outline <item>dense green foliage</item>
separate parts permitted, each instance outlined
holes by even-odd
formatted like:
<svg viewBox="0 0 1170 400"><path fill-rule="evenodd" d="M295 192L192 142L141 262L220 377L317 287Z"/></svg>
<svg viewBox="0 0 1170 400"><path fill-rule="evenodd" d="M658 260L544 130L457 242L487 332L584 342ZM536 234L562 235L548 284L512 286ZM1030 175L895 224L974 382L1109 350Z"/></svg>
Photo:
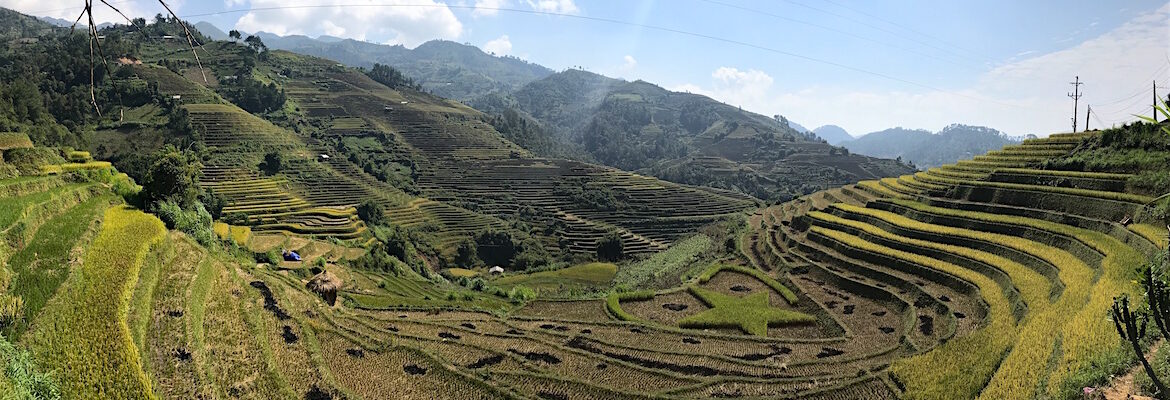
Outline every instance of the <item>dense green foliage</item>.
<svg viewBox="0 0 1170 400"><path fill-rule="evenodd" d="M371 69L365 73L370 78L391 88L398 89L406 89L419 90L420 86L411 79L402 74L400 71L387 65L375 63Z"/></svg>
<svg viewBox="0 0 1170 400"><path fill-rule="evenodd" d="M356 210L358 217L364 221L367 225L372 226L383 225L389 222L386 218L384 210L375 202L371 200L366 200L359 204Z"/></svg>
<svg viewBox="0 0 1170 400"><path fill-rule="evenodd" d="M185 207L192 207L196 203L201 192L198 183L201 172L202 165L197 155L190 151L180 150L172 146L168 146L155 155L153 160L142 184L143 188L142 196L145 204L149 205L160 201L173 201Z"/></svg>
<svg viewBox="0 0 1170 400"><path fill-rule="evenodd" d="M0 335L0 390L5 391L2 398L6 400L56 400L60 398L60 390L50 374L40 371L27 351L19 349L5 339L3 335Z"/></svg>
<svg viewBox="0 0 1170 400"><path fill-rule="evenodd" d="M598 259L604 261L616 261L622 259L624 256L623 244L621 236L618 232L611 232L606 235L598 242L596 254Z"/></svg>
<svg viewBox="0 0 1170 400"><path fill-rule="evenodd" d="M258 165L258 169L269 175L274 175L280 172L284 163L284 157L283 153L273 151L265 154L263 159Z"/></svg>
<svg viewBox="0 0 1170 400"><path fill-rule="evenodd" d="M413 272L425 277L431 277L431 272L424 260L424 256L433 255L434 251L430 244L433 240L420 232L403 228L396 225L373 226L373 231L376 241L363 256L351 262L355 267L363 269L386 272L399 276Z"/></svg>
<svg viewBox="0 0 1170 400"><path fill-rule="evenodd" d="M1158 124L1139 122L1116 128L1104 130L1100 134L1088 139L1071 154L1047 161L1042 166L1047 169L1135 174L1127 181L1127 189L1133 192L1156 197L1170 193L1170 135L1162 130L1166 123ZM1170 222L1170 198L1163 198L1151 205L1151 217Z"/></svg>
<svg viewBox="0 0 1170 400"><path fill-rule="evenodd" d="M265 113L281 109L286 101L286 97L283 89L279 88L273 83L265 84L246 76L237 80L236 84L220 90L221 94L229 100L243 109L252 113Z"/></svg>

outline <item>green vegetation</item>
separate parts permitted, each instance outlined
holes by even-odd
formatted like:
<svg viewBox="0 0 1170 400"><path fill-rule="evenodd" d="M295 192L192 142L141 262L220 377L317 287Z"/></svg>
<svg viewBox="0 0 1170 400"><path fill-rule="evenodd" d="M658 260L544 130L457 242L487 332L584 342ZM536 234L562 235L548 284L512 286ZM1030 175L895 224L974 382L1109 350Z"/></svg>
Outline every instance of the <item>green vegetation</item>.
<svg viewBox="0 0 1170 400"><path fill-rule="evenodd" d="M690 286L687 290L712 308L701 313L679 320L679 326L687 328L707 328L730 327L738 328L751 335L760 336L767 336L767 327L772 326L814 322L815 318L806 314L771 307L769 303L769 296L767 292L756 293L742 297L731 296L694 286Z"/></svg>
<svg viewBox="0 0 1170 400"><path fill-rule="evenodd" d="M653 281L659 280L668 276L679 276L691 265L697 263L701 255L706 254L711 248L713 243L709 235L699 234L676 243L666 250L655 254L643 260L620 267L614 279L615 286L619 288L639 288ZM669 284L676 284L681 282L676 280Z"/></svg>
<svg viewBox="0 0 1170 400"><path fill-rule="evenodd" d="M618 270L617 266L611 263L596 262L540 272L512 275L492 280L492 284L506 289L519 286L524 286L535 290L539 293L547 293L595 290L609 285L613 280Z"/></svg>
<svg viewBox="0 0 1170 400"><path fill-rule="evenodd" d="M60 390L50 374L39 370L28 352L17 348L0 334L0 392L4 393L4 399L23 400L55 400L61 398Z"/></svg>

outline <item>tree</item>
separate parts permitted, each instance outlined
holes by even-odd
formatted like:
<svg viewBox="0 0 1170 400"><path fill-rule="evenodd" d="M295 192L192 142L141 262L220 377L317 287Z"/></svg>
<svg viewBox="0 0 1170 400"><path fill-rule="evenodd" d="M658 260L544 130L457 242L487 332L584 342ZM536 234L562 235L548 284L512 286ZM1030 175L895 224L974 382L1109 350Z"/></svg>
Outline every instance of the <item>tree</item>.
<svg viewBox="0 0 1170 400"><path fill-rule="evenodd" d="M515 256L521 250L519 245L511 234L503 231L490 230L482 233L477 237L475 242L479 258L488 265L495 266L511 266Z"/></svg>
<svg viewBox="0 0 1170 400"><path fill-rule="evenodd" d="M368 199L359 204L356 211L360 219L361 219L369 226L384 225L387 221L383 209L375 201Z"/></svg>
<svg viewBox="0 0 1170 400"><path fill-rule="evenodd" d="M202 165L194 152L180 150L172 145L168 145L156 153L144 181L142 194L147 205L160 201L171 200L187 208L196 202L200 193L198 181L201 175Z"/></svg>
<svg viewBox="0 0 1170 400"><path fill-rule="evenodd" d="M241 37L241 33L237 30L232 29L229 33L229 37L233 42L239 40Z"/></svg>
<svg viewBox="0 0 1170 400"><path fill-rule="evenodd" d="M267 46L263 42L261 38L255 35L250 35L243 41L253 50L259 53L267 50Z"/></svg>
<svg viewBox="0 0 1170 400"><path fill-rule="evenodd" d="M457 267L471 267L479 265L481 262L477 254L478 250L475 242L469 239L465 239L457 247L454 261Z"/></svg>
<svg viewBox="0 0 1170 400"><path fill-rule="evenodd" d="M617 261L624 257L624 245L621 236L616 232L610 232L599 242L596 250L598 259L604 261Z"/></svg>
<svg viewBox="0 0 1170 400"><path fill-rule="evenodd" d="M408 88L418 90L419 86L411 79L396 69L387 65L375 63L373 67L367 74L370 78L389 87L397 89L400 88Z"/></svg>
<svg viewBox="0 0 1170 400"><path fill-rule="evenodd" d="M279 172L283 168L284 160L283 153L272 151L265 154L264 160L257 167L268 175L273 175Z"/></svg>

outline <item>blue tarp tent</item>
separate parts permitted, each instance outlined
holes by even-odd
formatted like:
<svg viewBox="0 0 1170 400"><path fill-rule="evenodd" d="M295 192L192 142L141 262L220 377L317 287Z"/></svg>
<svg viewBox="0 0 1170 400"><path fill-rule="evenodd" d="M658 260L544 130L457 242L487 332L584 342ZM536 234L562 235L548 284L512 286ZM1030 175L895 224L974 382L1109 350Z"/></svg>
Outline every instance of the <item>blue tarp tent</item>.
<svg viewBox="0 0 1170 400"><path fill-rule="evenodd" d="M297 253L294 251L285 251L283 254L284 261L301 261L301 256Z"/></svg>

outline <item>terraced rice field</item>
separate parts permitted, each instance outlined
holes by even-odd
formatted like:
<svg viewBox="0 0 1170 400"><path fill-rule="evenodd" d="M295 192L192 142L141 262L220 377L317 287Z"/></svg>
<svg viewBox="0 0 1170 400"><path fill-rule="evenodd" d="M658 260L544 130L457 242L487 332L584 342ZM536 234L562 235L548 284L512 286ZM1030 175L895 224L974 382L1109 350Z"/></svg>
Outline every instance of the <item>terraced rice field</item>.
<svg viewBox="0 0 1170 400"><path fill-rule="evenodd" d="M165 233L153 217L111 204L104 189L51 176L0 181L0 220L6 240L3 255L21 288L4 292L28 298L27 324L16 325L17 343L31 349L37 364L53 372L72 398L700 398L1075 398L1081 389L1127 367L1125 350L1105 317L1114 294L1134 292L1132 271L1160 242L1149 226L1112 220L1107 207L1062 207L1051 195L1084 204L1105 201L1127 204L1116 183L1128 176L1042 171L1014 166L955 182L928 173L918 177L859 183L756 211L737 243L743 262L730 257L689 274L696 259L721 247L705 235L691 235L643 262L588 265L491 281L500 286L572 284L595 288L626 282L653 289L571 300L541 299L523 304L453 284L331 265L327 268L343 281L336 307L305 287L311 273L301 266L265 267L201 247L180 233ZM280 212L303 212L316 206L287 196L280 179L254 176L218 185L238 212L269 195L300 208ZM247 245L296 248L334 260L344 258L343 246L262 230L250 234ZM391 209L390 216L407 224L477 213L421 198ZM661 278L660 273L687 277L680 285ZM224 237L245 235L224 225ZM969 182L1004 182L1014 186L983 185ZM52 240L66 234L77 239L64 242ZM28 281L43 290L24 290Z"/></svg>
<svg viewBox="0 0 1170 400"><path fill-rule="evenodd" d="M1105 316L1114 295L1134 292L1133 270L1160 244L1149 227L1129 222L1150 198L1124 192L1127 175L1034 169L1040 161L1070 152L1086 134L1072 134L1032 140L981 157L903 177L864 182L765 210L747 237L744 251L755 265L780 270L803 291L830 290L844 294L864 293L901 302L901 319L907 321L906 342L914 344L908 355L891 360L881 373L907 398L1071 398L1079 395L1080 387L1101 383L1110 374L1125 368L1125 350ZM816 276L811 287L802 285L808 275Z"/></svg>
<svg viewBox="0 0 1170 400"><path fill-rule="evenodd" d="M363 75L313 65L317 60L295 56L290 62L301 64L314 85L293 84L288 91L289 98L308 110L305 116L326 128L315 133L329 141L378 140L377 159L411 164L416 186L426 198L386 205L391 219L409 225L421 221L440 225L443 244L452 244L473 231L505 225L501 222L519 218L545 232L544 245L551 250L593 254L600 239L613 230L621 235L627 255L657 252L701 226L755 206L755 199L732 193L673 184L617 170L578 162L533 157L525 150L505 140L472 109L441 99L420 94L405 95L385 88ZM566 187L589 190L606 188L623 203L614 208L597 208L563 192ZM348 164L343 157L331 157L329 164ZM382 109L392 105L392 113ZM337 165L335 169L353 168Z"/></svg>

